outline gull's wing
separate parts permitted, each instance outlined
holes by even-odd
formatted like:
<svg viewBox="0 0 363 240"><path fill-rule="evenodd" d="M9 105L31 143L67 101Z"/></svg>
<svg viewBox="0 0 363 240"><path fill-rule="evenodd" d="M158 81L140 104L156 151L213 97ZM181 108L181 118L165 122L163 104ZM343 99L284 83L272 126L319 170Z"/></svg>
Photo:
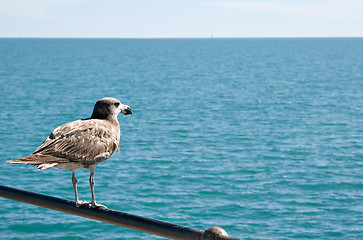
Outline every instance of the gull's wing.
<svg viewBox="0 0 363 240"><path fill-rule="evenodd" d="M36 165L45 164L52 164L54 167L57 163L78 162L85 165L89 165L103 161L111 156L119 146L119 138L120 132L119 127L106 120L94 119L88 119L84 120L79 120L62 125L52 131L52 132L38 148L30 155L26 157L9 161L12 163L24 163Z"/></svg>

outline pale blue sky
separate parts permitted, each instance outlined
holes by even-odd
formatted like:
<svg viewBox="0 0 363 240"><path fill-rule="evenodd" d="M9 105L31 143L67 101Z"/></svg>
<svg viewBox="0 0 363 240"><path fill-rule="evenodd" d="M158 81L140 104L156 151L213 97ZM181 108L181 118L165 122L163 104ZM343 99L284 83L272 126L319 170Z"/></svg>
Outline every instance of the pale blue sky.
<svg viewBox="0 0 363 240"><path fill-rule="evenodd" d="M215 0L96 0L0 0L0 37L99 37L103 38L112 37L116 38L181 37L238 37L363 37L363 0L233 0L229 1Z"/></svg>

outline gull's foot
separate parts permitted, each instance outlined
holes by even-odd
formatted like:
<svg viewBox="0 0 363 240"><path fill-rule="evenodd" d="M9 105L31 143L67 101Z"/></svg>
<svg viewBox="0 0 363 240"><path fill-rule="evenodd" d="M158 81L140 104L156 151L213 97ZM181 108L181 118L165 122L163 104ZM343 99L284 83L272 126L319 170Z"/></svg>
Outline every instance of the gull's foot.
<svg viewBox="0 0 363 240"><path fill-rule="evenodd" d="M91 202L90 205L91 208L106 208L107 210L107 207L101 204L99 204L95 202Z"/></svg>
<svg viewBox="0 0 363 240"><path fill-rule="evenodd" d="M89 205L90 203L86 201L77 201L76 204L77 207L84 207Z"/></svg>

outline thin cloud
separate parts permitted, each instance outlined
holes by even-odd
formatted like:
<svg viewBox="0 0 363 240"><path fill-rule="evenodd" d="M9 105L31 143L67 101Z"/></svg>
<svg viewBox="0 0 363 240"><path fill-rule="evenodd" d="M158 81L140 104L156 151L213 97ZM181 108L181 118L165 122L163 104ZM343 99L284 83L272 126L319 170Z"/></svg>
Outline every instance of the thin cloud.
<svg viewBox="0 0 363 240"><path fill-rule="evenodd" d="M6 0L0 0L0 13L2 16L19 17L28 17L36 19L40 19L49 18L49 11L56 8L66 6L72 6L78 4L79 0L14 0L10 1Z"/></svg>
<svg viewBox="0 0 363 240"><path fill-rule="evenodd" d="M278 1L218 1L207 3L207 5L219 8L236 10L240 11L259 12L283 15L306 16L330 17L334 18L338 17L357 18L362 18L363 6L363 1L356 0L336 1L328 1L298 1L294 2L292 1L288 2Z"/></svg>

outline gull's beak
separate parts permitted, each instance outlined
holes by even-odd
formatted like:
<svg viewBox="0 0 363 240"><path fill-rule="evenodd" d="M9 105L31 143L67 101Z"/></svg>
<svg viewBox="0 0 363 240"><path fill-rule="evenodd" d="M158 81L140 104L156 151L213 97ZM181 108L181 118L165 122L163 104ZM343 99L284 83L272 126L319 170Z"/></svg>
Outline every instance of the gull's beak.
<svg viewBox="0 0 363 240"><path fill-rule="evenodd" d="M132 110L131 109L128 105L125 105L121 104L119 108L121 113L124 113L122 114L127 115L132 114Z"/></svg>

